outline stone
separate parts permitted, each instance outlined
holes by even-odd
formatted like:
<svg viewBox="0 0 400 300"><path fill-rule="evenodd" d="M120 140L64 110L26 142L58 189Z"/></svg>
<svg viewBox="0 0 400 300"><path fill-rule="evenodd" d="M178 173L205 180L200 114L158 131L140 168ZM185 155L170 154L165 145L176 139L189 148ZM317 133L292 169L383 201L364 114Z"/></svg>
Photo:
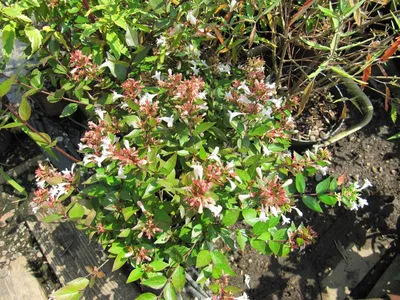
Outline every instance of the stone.
<svg viewBox="0 0 400 300"><path fill-rule="evenodd" d="M8 270L3 272L3 269L0 273L0 300L28 300L32 299L37 300L43 300L48 299L39 282L34 276L29 268L27 260L25 257L21 256L11 263ZM5 272L6 276L3 276Z"/></svg>
<svg viewBox="0 0 400 300"><path fill-rule="evenodd" d="M0 258L0 263L5 263L7 259L7 257L3 256Z"/></svg>
<svg viewBox="0 0 400 300"><path fill-rule="evenodd" d="M4 241L0 241L0 247L2 247L6 244L5 243Z"/></svg>
<svg viewBox="0 0 400 300"><path fill-rule="evenodd" d="M41 252L37 252L37 255L36 253L37 258L41 259L42 257L43 259L43 254Z"/></svg>

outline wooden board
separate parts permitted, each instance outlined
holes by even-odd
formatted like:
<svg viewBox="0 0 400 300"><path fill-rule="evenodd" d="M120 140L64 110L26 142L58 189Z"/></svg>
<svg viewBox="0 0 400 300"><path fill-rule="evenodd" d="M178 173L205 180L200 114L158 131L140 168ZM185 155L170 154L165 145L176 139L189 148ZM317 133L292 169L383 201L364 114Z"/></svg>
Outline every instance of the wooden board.
<svg viewBox="0 0 400 300"><path fill-rule="evenodd" d="M84 266L99 267L108 259L100 245L93 241L89 241L88 237L83 232L79 231L70 223L55 223L27 222L28 227L30 228L49 264L63 285L76 278L89 275ZM127 276L119 271L111 272L113 261L111 258L100 270L106 274L102 279L97 278L94 287L90 289L86 288L85 297L88 300L106 300L121 300L136 299L140 293L137 287L134 283L126 284Z"/></svg>

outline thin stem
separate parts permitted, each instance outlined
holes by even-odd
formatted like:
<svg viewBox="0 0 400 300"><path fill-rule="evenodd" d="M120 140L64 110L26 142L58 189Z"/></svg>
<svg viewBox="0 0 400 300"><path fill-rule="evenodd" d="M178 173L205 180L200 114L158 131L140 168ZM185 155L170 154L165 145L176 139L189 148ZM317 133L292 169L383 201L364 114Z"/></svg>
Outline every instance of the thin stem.
<svg viewBox="0 0 400 300"><path fill-rule="evenodd" d="M21 122L40 137L49 145L51 144L51 140L50 140L46 137L40 132L33 127L20 117L18 113L10 106L6 104L3 105ZM54 147L57 151L65 156L71 160L75 162L79 162L81 161L77 159L66 152L62 149L57 146L54 146Z"/></svg>

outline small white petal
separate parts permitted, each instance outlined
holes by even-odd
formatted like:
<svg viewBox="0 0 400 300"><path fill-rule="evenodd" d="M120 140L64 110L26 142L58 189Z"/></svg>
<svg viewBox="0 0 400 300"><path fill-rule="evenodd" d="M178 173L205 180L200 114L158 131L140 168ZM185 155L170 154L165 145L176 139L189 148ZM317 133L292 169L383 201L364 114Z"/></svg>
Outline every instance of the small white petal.
<svg viewBox="0 0 400 300"><path fill-rule="evenodd" d="M165 121L167 123L167 127L171 128L173 125L174 120L174 116L172 115L169 117L161 117L160 120Z"/></svg>
<svg viewBox="0 0 400 300"><path fill-rule="evenodd" d="M257 174L260 179L263 179L262 171L260 167L257 167L256 170Z"/></svg>
<svg viewBox="0 0 400 300"><path fill-rule="evenodd" d="M283 222L282 225L289 224L290 224L290 221L291 219L282 214L282 216L281 214Z"/></svg>
<svg viewBox="0 0 400 300"><path fill-rule="evenodd" d="M221 161L217 154L218 154L219 150L219 147L215 147L214 151L212 153L208 158L208 159L217 161L220 165L221 163Z"/></svg>
<svg viewBox="0 0 400 300"><path fill-rule="evenodd" d="M156 71L154 75L153 74L152 78L157 80L158 81L162 80L161 79L161 72L160 71Z"/></svg>
<svg viewBox="0 0 400 300"><path fill-rule="evenodd" d="M245 274L244 277L245 277L244 281L246 285L249 289L251 288L250 285L250 281L251 279L249 275L247 274Z"/></svg>
<svg viewBox="0 0 400 300"><path fill-rule="evenodd" d="M245 81L242 81L239 86L238 89L242 90L246 93L244 94L251 94L251 92Z"/></svg>
<svg viewBox="0 0 400 300"><path fill-rule="evenodd" d="M291 179L287 180L282 186L283 187L290 186L288 185L292 184L293 180Z"/></svg>
<svg viewBox="0 0 400 300"><path fill-rule="evenodd" d="M266 211L264 206L262 206L259 218L259 221L264 222L268 221L269 218L266 215Z"/></svg>
<svg viewBox="0 0 400 300"><path fill-rule="evenodd" d="M228 179L229 183L230 183L231 191L234 191L236 189L237 185L232 181Z"/></svg>
<svg viewBox="0 0 400 300"><path fill-rule="evenodd" d="M303 215L303 214L297 207L293 207L290 209L293 209L297 212L300 217L304 216Z"/></svg>
<svg viewBox="0 0 400 300"><path fill-rule="evenodd" d="M126 179L126 175L124 174L124 170L122 166L120 166L118 170L118 175L116 177L120 179L124 179L122 180Z"/></svg>
<svg viewBox="0 0 400 300"><path fill-rule="evenodd" d="M363 190L369 187L372 187L373 186L371 182L367 179L365 179L364 182L363 186L358 190Z"/></svg>
<svg viewBox="0 0 400 300"><path fill-rule="evenodd" d="M278 216L278 210L275 206L271 205L273 206L270 206L270 210L272 214L276 217Z"/></svg>
<svg viewBox="0 0 400 300"><path fill-rule="evenodd" d="M198 164L194 164L192 167L194 171L194 173L195 179L199 180L203 178L203 168L200 164L196 163Z"/></svg>
<svg viewBox="0 0 400 300"><path fill-rule="evenodd" d="M124 98L124 95L120 94L116 93L118 92L113 91L112 101L114 102L119 99L122 98Z"/></svg>
<svg viewBox="0 0 400 300"><path fill-rule="evenodd" d="M356 202L351 202L350 205L350 210L358 210L358 206Z"/></svg>
<svg viewBox="0 0 400 300"><path fill-rule="evenodd" d="M187 21L189 21L191 25L195 26L197 22L197 19L194 17L193 12L194 11L188 11L187 16Z"/></svg>
<svg viewBox="0 0 400 300"><path fill-rule="evenodd" d="M241 115L245 115L245 113L237 112L228 111L229 115L229 122L232 122L233 118L235 118L237 116Z"/></svg>
<svg viewBox="0 0 400 300"><path fill-rule="evenodd" d="M364 206L368 205L368 201L366 199L359 197L358 198L359 202L358 206L362 208L364 208Z"/></svg>
<svg viewBox="0 0 400 300"><path fill-rule="evenodd" d="M251 197L251 195L249 194L245 194L243 195L239 195L238 197L240 201L243 201Z"/></svg>

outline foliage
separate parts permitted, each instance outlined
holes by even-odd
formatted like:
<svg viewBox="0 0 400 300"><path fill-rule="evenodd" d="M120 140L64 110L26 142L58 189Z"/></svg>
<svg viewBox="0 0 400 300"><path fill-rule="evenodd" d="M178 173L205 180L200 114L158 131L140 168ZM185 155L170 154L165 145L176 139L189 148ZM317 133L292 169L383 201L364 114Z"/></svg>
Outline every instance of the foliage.
<svg viewBox="0 0 400 300"><path fill-rule="evenodd" d="M211 289L222 299L236 291L227 285L227 276L235 275L222 251L215 248L218 243L232 251L245 251L249 246L264 254L285 256L314 242L317 235L311 227L302 223L303 210L307 208L322 213L326 208L337 204L355 210L367 204L360 196L367 183L361 187L356 183L345 184L330 176L313 187L313 175L327 175L330 156L329 150L317 147L300 154L289 150L292 135L295 131L292 114L300 106L301 112L311 92L324 86L327 77L350 78L363 85L372 77L363 71L393 55L395 51L388 38L370 31L366 39L364 34L377 9L365 1L309 1L298 3L290 1L119 1L22 1L6 1L2 12L4 65L10 59L15 39L27 42L26 56L37 58L39 62L27 76L9 78L0 85L0 95L5 95L15 83L27 89L17 113L8 105L14 122L4 126L23 128L40 145L50 151L57 144L45 133L36 132L27 122L31 114L30 96L43 92L51 104L63 100L69 102L60 117L68 117L82 107L92 120L79 145L83 159L75 169L60 172L46 162L41 163L36 173L38 187L33 200L33 209L47 208L50 212L48 220L72 220L92 238L96 238L114 259L113 271L128 263L134 268L127 280L158 290L165 299L175 299L186 283L184 268L194 265L201 272L197 282L204 285L212 278L218 284ZM80 296L84 281L72 288L75 298ZM142 299L156 299L152 293L144 293ZM303 94L300 104L292 95ZM329 86L337 83L330 79Z"/></svg>

